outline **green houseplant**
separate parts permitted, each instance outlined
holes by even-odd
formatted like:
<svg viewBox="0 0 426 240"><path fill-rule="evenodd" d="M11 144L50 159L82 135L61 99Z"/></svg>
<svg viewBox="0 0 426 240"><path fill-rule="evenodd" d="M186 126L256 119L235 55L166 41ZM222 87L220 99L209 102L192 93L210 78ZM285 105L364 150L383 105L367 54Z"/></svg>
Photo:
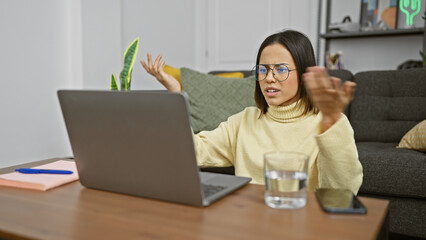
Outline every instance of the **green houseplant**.
<svg viewBox="0 0 426 240"><path fill-rule="evenodd" d="M130 90L131 82L131 77L133 69L133 67L136 57L138 49L139 42L139 38L137 38L129 45L124 54L123 61L123 68L119 75L120 81L120 89L118 86L116 78L114 74L112 74L111 78L110 89L113 90L118 90L125 91Z"/></svg>

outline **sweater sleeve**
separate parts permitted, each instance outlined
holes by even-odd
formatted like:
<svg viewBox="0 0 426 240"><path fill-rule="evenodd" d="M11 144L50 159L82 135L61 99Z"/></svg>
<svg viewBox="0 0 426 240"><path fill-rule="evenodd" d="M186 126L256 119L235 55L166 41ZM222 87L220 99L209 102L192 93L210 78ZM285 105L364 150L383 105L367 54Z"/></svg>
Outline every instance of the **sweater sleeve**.
<svg viewBox="0 0 426 240"><path fill-rule="evenodd" d="M346 116L342 114L342 116L335 124L322 134L316 136L316 140L318 145L319 151L317 159L318 177L318 181L319 187L332 188L346 188L350 190L356 195L362 183L363 174L361 164L358 158L358 153L355 143L353 130Z"/></svg>
<svg viewBox="0 0 426 240"><path fill-rule="evenodd" d="M236 134L236 124L241 114L237 114L230 117L226 122L222 122L217 128L211 131L203 131L197 134L193 134L194 143L198 165L201 167L225 167L234 165L235 144Z"/></svg>

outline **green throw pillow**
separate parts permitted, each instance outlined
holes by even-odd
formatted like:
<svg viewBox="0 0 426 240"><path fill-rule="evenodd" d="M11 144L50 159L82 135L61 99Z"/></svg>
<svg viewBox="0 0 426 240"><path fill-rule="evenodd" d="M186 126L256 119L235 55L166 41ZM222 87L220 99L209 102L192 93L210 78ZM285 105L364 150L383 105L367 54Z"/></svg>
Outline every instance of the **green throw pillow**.
<svg viewBox="0 0 426 240"><path fill-rule="evenodd" d="M181 79L183 90L188 94L190 106L192 125L194 132L198 132L204 130L213 130L222 122L227 120L227 118L243 110L247 107L256 105L254 99L255 80L254 76L243 78L225 78L199 72L186 68L181 68Z"/></svg>

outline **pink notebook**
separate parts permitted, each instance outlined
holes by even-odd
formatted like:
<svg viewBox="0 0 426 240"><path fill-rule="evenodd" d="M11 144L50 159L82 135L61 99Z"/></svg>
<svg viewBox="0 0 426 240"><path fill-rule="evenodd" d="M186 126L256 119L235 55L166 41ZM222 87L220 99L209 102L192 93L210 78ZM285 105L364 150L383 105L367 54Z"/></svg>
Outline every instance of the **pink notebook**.
<svg viewBox="0 0 426 240"><path fill-rule="evenodd" d="M0 175L0 186L6 186L44 191L57 187L64 184L78 180L79 178L75 163L76 162L63 160L58 160L58 161L43 165L38 166L32 168L40 169L44 169L67 170L74 172L71 174L27 174L16 172L9 173Z"/></svg>

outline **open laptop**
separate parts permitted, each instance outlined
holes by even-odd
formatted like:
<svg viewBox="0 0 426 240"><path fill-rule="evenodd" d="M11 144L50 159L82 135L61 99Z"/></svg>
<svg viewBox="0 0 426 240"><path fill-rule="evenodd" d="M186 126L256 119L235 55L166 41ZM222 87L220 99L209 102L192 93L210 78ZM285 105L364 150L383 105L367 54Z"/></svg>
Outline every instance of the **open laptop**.
<svg viewBox="0 0 426 240"><path fill-rule="evenodd" d="M58 95L74 156L81 182L85 187L156 199L198 206L206 206L218 199L247 184L251 178L220 174L200 172L197 165L190 122L188 102L184 94L178 93L170 93L163 91L131 91L127 92L113 91L59 90Z"/></svg>

